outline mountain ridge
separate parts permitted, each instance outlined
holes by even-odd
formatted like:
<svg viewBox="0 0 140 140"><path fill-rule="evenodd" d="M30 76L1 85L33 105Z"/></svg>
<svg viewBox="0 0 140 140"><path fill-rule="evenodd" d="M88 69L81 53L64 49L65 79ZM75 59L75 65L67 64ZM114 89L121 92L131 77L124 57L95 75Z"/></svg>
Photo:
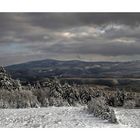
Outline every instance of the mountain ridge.
<svg viewBox="0 0 140 140"><path fill-rule="evenodd" d="M94 78L117 77L123 77L140 78L140 62L139 60L135 61L121 62L110 62L105 61L95 62L76 60L64 61L60 60L46 59L45 60L31 61L26 63L16 64L8 66L5 67L8 72L15 78L21 78L26 79L25 77L36 78L57 77L71 77L69 78L76 77L90 77Z"/></svg>

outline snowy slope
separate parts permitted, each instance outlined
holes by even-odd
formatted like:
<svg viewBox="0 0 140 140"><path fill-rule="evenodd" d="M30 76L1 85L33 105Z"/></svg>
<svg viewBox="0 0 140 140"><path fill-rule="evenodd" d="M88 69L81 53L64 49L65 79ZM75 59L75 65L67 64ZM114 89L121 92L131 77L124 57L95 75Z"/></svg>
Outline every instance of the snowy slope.
<svg viewBox="0 0 140 140"><path fill-rule="evenodd" d="M84 107L49 107L47 108L42 108L22 109L0 109L0 127L34 127L32 128L40 127L45 128L45 127L49 128L51 127L56 128L54 127L65 128L74 128L89 127L87 128L96 127L140 127L139 120L140 122L140 110L132 110L116 109L115 111L119 120L119 124L112 124L107 122L107 121L99 119L94 117L93 114L88 114L88 113ZM131 115L128 114L131 113Z"/></svg>
<svg viewBox="0 0 140 140"><path fill-rule="evenodd" d="M136 127L140 128L140 109L129 109L117 108L116 110L115 108L116 115L119 122L119 123L129 127Z"/></svg>

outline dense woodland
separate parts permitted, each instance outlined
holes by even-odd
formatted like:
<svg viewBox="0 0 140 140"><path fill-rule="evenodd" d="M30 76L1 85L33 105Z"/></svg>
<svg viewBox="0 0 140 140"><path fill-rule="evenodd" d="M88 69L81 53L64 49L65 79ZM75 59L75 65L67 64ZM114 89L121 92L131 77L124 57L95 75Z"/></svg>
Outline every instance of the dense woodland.
<svg viewBox="0 0 140 140"><path fill-rule="evenodd" d="M65 106L77 106L82 105L87 107L90 113L94 113L95 115L100 117L104 119L107 119L112 122L117 122L115 116L113 109L109 108L112 107L137 108L140 107L140 94L137 92L128 92L124 90L121 90L117 88L117 84L118 84L116 80L112 81L112 87L106 86L92 86L87 85L70 84L66 82L60 82L60 80L56 78L51 78L46 79L43 81L38 81L33 84L29 83L25 85L22 85L20 81L12 79L10 75L6 73L6 70L2 67L1 66L0 73L0 108L22 108L39 107L58 106L56 107Z"/></svg>

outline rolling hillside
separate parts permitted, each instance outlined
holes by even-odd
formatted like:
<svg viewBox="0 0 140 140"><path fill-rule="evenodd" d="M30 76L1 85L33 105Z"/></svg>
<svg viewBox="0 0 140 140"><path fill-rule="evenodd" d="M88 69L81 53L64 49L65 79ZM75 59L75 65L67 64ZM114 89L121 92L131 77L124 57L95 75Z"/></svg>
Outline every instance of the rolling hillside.
<svg viewBox="0 0 140 140"><path fill-rule="evenodd" d="M12 78L27 79L33 78L33 79L45 77L55 77L53 76L68 78L114 78L140 78L140 61L124 62L87 62L74 60L72 61L63 61L47 59L47 60L34 61L20 64L8 66L6 68L9 73L14 77Z"/></svg>

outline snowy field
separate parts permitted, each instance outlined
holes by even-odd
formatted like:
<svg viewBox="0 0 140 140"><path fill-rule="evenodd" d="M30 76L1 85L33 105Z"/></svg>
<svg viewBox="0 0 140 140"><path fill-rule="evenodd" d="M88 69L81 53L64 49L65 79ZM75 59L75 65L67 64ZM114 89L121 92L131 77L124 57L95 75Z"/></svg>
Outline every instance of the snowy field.
<svg viewBox="0 0 140 140"><path fill-rule="evenodd" d="M113 124L109 123L105 120L102 120L93 116L93 114L89 114L85 108L83 107L49 107L47 108L42 108L22 109L0 109L0 127L7 127L9 128L13 127L20 128L18 127L37 128L39 127L44 128L79 128L106 127L140 127L140 109L126 109L128 110L122 109L115 109L115 112L119 121L119 124Z"/></svg>

